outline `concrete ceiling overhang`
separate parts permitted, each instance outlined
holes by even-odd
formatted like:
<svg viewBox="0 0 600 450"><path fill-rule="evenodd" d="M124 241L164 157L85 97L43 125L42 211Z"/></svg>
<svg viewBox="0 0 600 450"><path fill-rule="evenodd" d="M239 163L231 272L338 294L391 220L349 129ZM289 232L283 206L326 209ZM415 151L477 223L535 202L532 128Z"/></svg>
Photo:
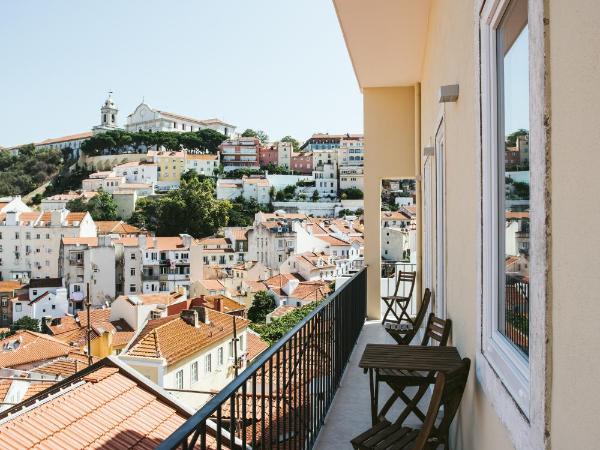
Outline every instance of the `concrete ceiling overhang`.
<svg viewBox="0 0 600 450"><path fill-rule="evenodd" d="M428 20L432 0L333 0L338 18L360 88L398 86L411 85L420 80L421 70L427 36Z"/></svg>

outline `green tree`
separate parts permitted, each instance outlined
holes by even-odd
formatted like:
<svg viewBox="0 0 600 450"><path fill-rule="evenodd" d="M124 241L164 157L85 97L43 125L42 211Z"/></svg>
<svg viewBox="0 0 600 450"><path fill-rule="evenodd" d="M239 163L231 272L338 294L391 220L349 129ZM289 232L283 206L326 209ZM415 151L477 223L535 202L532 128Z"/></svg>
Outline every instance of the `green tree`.
<svg viewBox="0 0 600 450"><path fill-rule="evenodd" d="M269 324L257 323L251 323L250 326L256 332L266 341L271 345L276 342L281 338L320 304L320 300L319 302L313 302L298 308L287 314L279 318L272 320Z"/></svg>
<svg viewBox="0 0 600 450"><path fill-rule="evenodd" d="M264 323L266 319L266 316L276 308L276 305L274 297L272 293L265 291L255 293L252 305L248 311L248 319L253 322L258 323Z"/></svg>
<svg viewBox="0 0 600 450"><path fill-rule="evenodd" d="M520 136L524 136L529 134L528 130L522 129L518 129L506 137L506 146L509 147L515 147L516 145L517 138Z"/></svg>
<svg viewBox="0 0 600 450"><path fill-rule="evenodd" d="M269 141L269 137L264 131L260 130L247 129L242 133L242 137L254 137L258 138L261 143L263 144Z"/></svg>
<svg viewBox="0 0 600 450"><path fill-rule="evenodd" d="M18 330L28 330L38 332L40 331L39 326L39 320L35 319L28 316L24 316L18 320L13 323L10 327L11 331L15 332Z"/></svg>
<svg viewBox="0 0 600 450"><path fill-rule="evenodd" d="M318 190L314 190L316 191L313 191L312 197L312 201L315 202L319 200L319 194Z"/></svg>
<svg viewBox="0 0 600 450"><path fill-rule="evenodd" d="M292 144L292 147L294 152L298 151L300 146L299 141L298 141L294 138L288 135L280 139L281 142L288 142Z"/></svg>
<svg viewBox="0 0 600 450"><path fill-rule="evenodd" d="M349 188L341 191L342 197L343 198L352 200L361 199L363 199L364 196L363 191L357 188Z"/></svg>
<svg viewBox="0 0 600 450"><path fill-rule="evenodd" d="M102 190L99 190L98 194L92 198L87 202L80 198L67 202L67 209L74 212L89 212L93 219L99 221L116 220L119 218L118 213L118 206L110 194Z"/></svg>
<svg viewBox="0 0 600 450"><path fill-rule="evenodd" d="M31 144L20 147L18 155L14 156L7 152L0 152L0 196L13 195L24 195L32 191L41 185L49 181L59 173L62 168L62 159L61 151L56 149L35 149L34 144Z"/></svg>

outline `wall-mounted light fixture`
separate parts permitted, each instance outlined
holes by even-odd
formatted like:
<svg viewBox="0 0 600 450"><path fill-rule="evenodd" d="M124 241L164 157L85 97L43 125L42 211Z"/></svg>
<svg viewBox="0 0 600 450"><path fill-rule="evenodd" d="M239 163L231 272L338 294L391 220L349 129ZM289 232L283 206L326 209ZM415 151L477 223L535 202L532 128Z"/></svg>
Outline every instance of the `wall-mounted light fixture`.
<svg viewBox="0 0 600 450"><path fill-rule="evenodd" d="M452 85L445 85L440 87L440 91L439 100L440 103L455 102L458 100L459 94L459 84L454 84Z"/></svg>

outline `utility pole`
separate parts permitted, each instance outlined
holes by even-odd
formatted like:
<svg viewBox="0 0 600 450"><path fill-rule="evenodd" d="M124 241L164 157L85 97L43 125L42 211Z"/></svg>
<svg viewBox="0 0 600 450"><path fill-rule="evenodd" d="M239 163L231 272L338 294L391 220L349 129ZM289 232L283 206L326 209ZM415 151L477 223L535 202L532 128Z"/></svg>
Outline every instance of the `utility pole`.
<svg viewBox="0 0 600 450"><path fill-rule="evenodd" d="M237 378L238 374L238 357L237 342L238 344L237 332L235 316L232 315L233 325L233 341L234 361L234 365L235 375Z"/></svg>
<svg viewBox="0 0 600 450"><path fill-rule="evenodd" d="M90 287L88 281L87 286L86 306L87 312L87 342L88 364L89 366L92 365L91 342L91 334L92 330L91 326L90 307L91 306L90 299Z"/></svg>

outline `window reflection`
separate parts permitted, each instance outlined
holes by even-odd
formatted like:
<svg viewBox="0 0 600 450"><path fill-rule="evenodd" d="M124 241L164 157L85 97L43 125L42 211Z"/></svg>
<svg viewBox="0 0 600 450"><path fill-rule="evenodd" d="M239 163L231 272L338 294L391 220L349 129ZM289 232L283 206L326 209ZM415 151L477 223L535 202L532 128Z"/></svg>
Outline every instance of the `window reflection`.
<svg viewBox="0 0 600 450"><path fill-rule="evenodd" d="M529 132L529 63L527 13L527 0L519 0L511 3L497 31L498 105L499 153L498 151L500 224L499 235L499 254L504 258L504 264L500 264L499 280L506 280L500 284L498 317L499 317L498 329L518 348L527 356L529 351L528 339L529 333L529 215L530 207Z"/></svg>

